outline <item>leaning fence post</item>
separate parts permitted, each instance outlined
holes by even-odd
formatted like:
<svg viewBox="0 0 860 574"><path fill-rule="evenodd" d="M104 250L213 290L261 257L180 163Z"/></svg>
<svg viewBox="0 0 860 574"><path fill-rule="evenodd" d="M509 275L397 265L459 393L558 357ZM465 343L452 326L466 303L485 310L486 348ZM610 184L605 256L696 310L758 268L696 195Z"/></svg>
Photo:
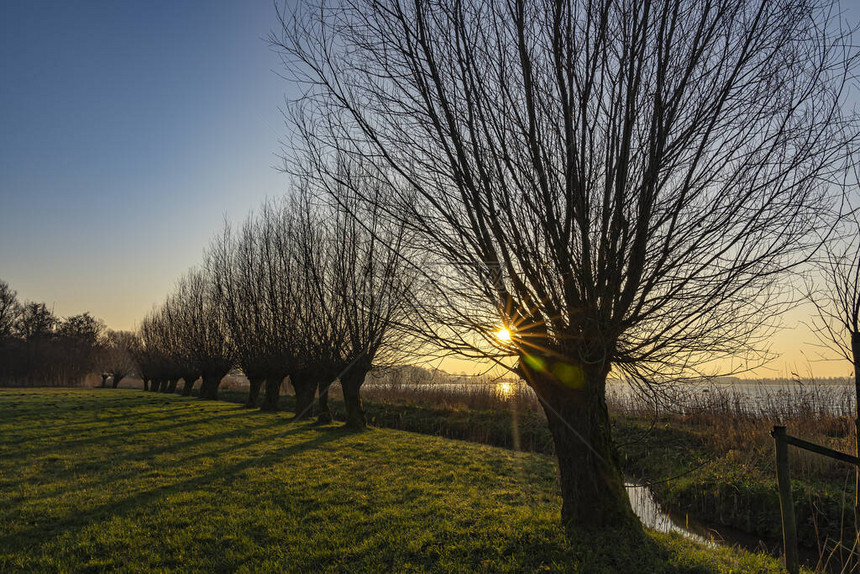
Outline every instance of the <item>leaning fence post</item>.
<svg viewBox="0 0 860 574"><path fill-rule="evenodd" d="M797 545L796 523L791 489L788 450L788 444L785 439L786 431L785 426L774 426L771 436L775 439L778 491L779 490L783 535L785 562L786 568L790 574L797 574L799 570L799 563Z"/></svg>

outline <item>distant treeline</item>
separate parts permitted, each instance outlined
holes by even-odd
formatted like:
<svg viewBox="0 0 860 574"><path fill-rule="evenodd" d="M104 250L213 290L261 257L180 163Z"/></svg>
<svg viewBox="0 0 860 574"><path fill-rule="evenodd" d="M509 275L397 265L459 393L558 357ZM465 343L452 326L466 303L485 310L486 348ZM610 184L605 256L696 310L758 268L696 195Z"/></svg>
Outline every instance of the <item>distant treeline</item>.
<svg viewBox="0 0 860 574"><path fill-rule="evenodd" d="M117 338L117 333L106 330L104 323L87 312L67 317L57 317L44 302L19 302L15 291L4 281L0 280L0 386L59 386L80 385L88 373L104 370L113 357L111 342Z"/></svg>

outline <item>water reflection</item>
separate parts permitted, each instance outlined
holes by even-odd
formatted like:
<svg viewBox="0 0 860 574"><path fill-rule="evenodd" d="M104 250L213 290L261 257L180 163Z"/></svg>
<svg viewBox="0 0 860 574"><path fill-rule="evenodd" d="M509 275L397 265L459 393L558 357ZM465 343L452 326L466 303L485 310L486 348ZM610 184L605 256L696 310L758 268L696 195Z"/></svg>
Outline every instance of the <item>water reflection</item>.
<svg viewBox="0 0 860 574"><path fill-rule="evenodd" d="M676 532L685 537L712 547L716 545L713 539L705 529L687 519L683 522L678 522L669 514L664 512L654 497L649 487L628 481L625 485L632 507L642 523L647 527L664 533Z"/></svg>

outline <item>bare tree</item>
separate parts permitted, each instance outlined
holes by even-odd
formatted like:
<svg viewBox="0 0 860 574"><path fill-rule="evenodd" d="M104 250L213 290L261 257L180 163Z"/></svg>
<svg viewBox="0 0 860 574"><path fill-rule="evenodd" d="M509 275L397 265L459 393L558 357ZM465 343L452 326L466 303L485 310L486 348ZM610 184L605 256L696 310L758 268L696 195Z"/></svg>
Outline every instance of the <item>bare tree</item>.
<svg viewBox="0 0 860 574"><path fill-rule="evenodd" d="M224 232L213 241L207 253L206 266L213 279L215 300L229 333L229 338L240 367L250 383L249 393L246 406L253 408L257 406L260 390L265 379L267 330L269 325L266 306L259 279L263 270L263 263L260 257L259 242L254 219L249 217L235 237L229 224L225 225Z"/></svg>
<svg viewBox="0 0 860 574"><path fill-rule="evenodd" d="M150 381L149 390L153 392L170 392L171 385L175 388L176 381L190 370L190 366L183 362L184 357L180 354L182 348L176 337L176 330L172 324L166 310L166 305L153 309L143 320L137 333L139 344L135 346L134 353L146 386L146 381ZM189 395L191 390L186 380L186 387Z"/></svg>
<svg viewBox="0 0 860 574"><path fill-rule="evenodd" d="M157 324L159 319L155 309L154 309L144 317L137 332L139 343L134 352L137 362L140 367L145 389L157 393L161 384L166 358L165 352L160 336L160 330ZM147 389L147 380L149 384Z"/></svg>
<svg viewBox="0 0 860 574"><path fill-rule="evenodd" d="M103 371L112 378L112 387L116 388L123 379L137 370L137 365L132 351L137 343L135 334L128 331L118 331L108 330L104 335L100 351L100 365Z"/></svg>
<svg viewBox="0 0 860 574"><path fill-rule="evenodd" d="M20 312L20 307L17 301L17 292L11 289L7 282L0 280L0 344L6 339L12 336L19 312Z"/></svg>
<svg viewBox="0 0 860 574"><path fill-rule="evenodd" d="M347 156L362 164L386 191L384 202L363 198L409 230L435 266L423 270L432 299L417 307L422 334L452 352L494 360L519 372L541 398L558 455L565 523L596 526L635 523L616 458L605 400L605 382L610 369L647 383L693 373L698 365L738 355L758 356L763 330L781 301L779 277L811 251L811 230L822 225L829 200L821 181L843 149L846 124L839 111L845 79L856 71L856 52L841 29L835 2L727 0L548 2L347 0L301 5L292 15L280 14L280 30L270 38L280 48L288 75L304 84L303 97L290 107L293 153L314 158L315 169L338 181L339 169L329 158Z"/></svg>
<svg viewBox="0 0 860 574"><path fill-rule="evenodd" d="M261 386L265 381L265 397L261 409L273 411L277 410L283 380L294 371L297 354L296 343L298 335L296 309L293 286L296 275L292 237L292 216L285 202L266 202L256 214L248 218L235 235L229 227L212 244L207 255L207 267L213 278L216 301L224 319L238 362L251 384L247 406L255 406ZM308 393L300 382L303 393L296 392L304 399Z"/></svg>
<svg viewBox="0 0 860 574"><path fill-rule="evenodd" d="M192 322L196 319L190 307L191 303L188 297L181 291L184 279L179 282L176 290L166 299L160 310L160 320L157 324L160 330L160 337L163 342L165 352L168 360L166 364L169 368L166 386L162 386L161 392L174 393L180 379L184 381L182 396L191 396L195 382L202 375L201 366L195 355L195 345L192 338L197 335L196 328Z"/></svg>
<svg viewBox="0 0 860 574"><path fill-rule="evenodd" d="M288 208L293 222L290 244L296 278L292 285L292 297L296 307L294 328L295 332L296 359L290 374L290 381L296 391L298 416L311 417L315 390L320 390L316 413L322 422L332 420L327 401L328 387L337 377L342 367L339 360L345 337L341 319L346 310L333 301L329 287L335 282L335 254L329 222L307 187L307 182L303 182L292 194Z"/></svg>
<svg viewBox="0 0 860 574"><path fill-rule="evenodd" d="M104 322L86 312L76 315L67 317L57 322L52 343L52 361L57 379L69 382L80 382L95 367L99 349L99 342L105 329Z"/></svg>
<svg viewBox="0 0 860 574"><path fill-rule="evenodd" d="M344 398L347 426L360 429L367 425L359 391L367 375L373 368L402 362L410 349L411 337L401 328L407 320L415 277L414 269L407 261L406 253L409 243L405 225L384 216L380 209L379 189L371 189L373 180L365 177L361 166L341 163L338 180L322 177L310 178L319 196L335 198L333 204L317 206L315 217L307 215L309 225L323 232L312 241L319 248L313 261L306 262L303 268L317 270L310 279L317 299L311 307L324 311L324 329L338 334L328 342L329 356L323 360L335 369L320 381L318 419L323 423L331 420L327 399L329 387L335 376L339 380ZM374 202L362 202L366 197L374 197Z"/></svg>
<svg viewBox="0 0 860 574"><path fill-rule="evenodd" d="M811 325L821 344L852 364L855 390L855 450L860 454L860 212L857 207L857 192L860 181L860 167L854 162L852 169L846 170L846 180L843 187L845 193L839 225L823 244L822 253L814 259L812 268L815 278L807 282L807 298L815 306L816 316ZM860 529L860 466L855 471L855 525Z"/></svg>
<svg viewBox="0 0 860 574"><path fill-rule="evenodd" d="M58 320L51 310L47 308L46 304L35 302L26 302L21 308L15 327L15 331L18 336L28 342L47 339L52 336L56 327Z"/></svg>
<svg viewBox="0 0 860 574"><path fill-rule="evenodd" d="M192 270L179 280L174 294L168 298L164 305L164 310L167 322L174 335L171 339L171 347L182 365L183 373L188 373L187 369L194 370L192 375L182 374L187 387L195 381L198 373L202 378L199 397L206 399L217 399L218 386L234 364L233 351L228 341L226 326L219 311L211 275L201 270Z"/></svg>

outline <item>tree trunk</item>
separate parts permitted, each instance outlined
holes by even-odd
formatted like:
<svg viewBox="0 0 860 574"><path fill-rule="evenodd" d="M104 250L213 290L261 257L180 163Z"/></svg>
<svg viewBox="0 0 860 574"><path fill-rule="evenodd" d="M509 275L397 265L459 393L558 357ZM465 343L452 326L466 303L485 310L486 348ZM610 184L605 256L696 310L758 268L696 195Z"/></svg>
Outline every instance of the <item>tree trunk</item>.
<svg viewBox="0 0 860 574"><path fill-rule="evenodd" d="M150 390L152 392L158 392L162 383L162 379L154 379L151 381Z"/></svg>
<svg viewBox="0 0 860 574"><path fill-rule="evenodd" d="M274 412L279 410L279 401L281 385L284 377L278 376L274 376L266 379L265 386L265 395L261 410Z"/></svg>
<svg viewBox="0 0 860 574"><path fill-rule="evenodd" d="M200 390L199 398L209 400L218 400L218 388L223 377L220 377L216 375L211 375L203 374Z"/></svg>
<svg viewBox="0 0 860 574"><path fill-rule="evenodd" d="M360 388L366 377L367 371L354 368L343 375L340 379L346 413L346 427L354 429L362 429L366 427L366 419L360 396Z"/></svg>
<svg viewBox="0 0 860 574"><path fill-rule="evenodd" d="M176 392L176 388L178 384L179 378L176 378L169 381L167 392L171 394L175 393Z"/></svg>
<svg viewBox="0 0 860 574"><path fill-rule="evenodd" d="M145 391L149 391L150 384L150 380L146 378L143 378L143 390Z"/></svg>
<svg viewBox="0 0 860 574"><path fill-rule="evenodd" d="M562 499L562 521L565 525L588 529L625 526L641 530L641 524L633 513L626 491L611 433L611 426L605 399L605 384L608 368L600 369L590 366L549 359L540 361L541 368L523 367L524 376L541 400L552 436L558 461Z"/></svg>
<svg viewBox="0 0 860 574"><path fill-rule="evenodd" d="M260 389L264 380L262 377L255 376L253 377L249 377L249 382L250 384L248 398L245 406L249 408L256 408L260 392Z"/></svg>
<svg viewBox="0 0 860 574"><path fill-rule="evenodd" d="M117 388L119 384L125 377L124 375L114 375L113 378L113 382L114 388Z"/></svg>
<svg viewBox="0 0 860 574"><path fill-rule="evenodd" d="M295 381L291 375L291 382L294 388L296 397L295 416L295 420L304 420L308 418L312 415L313 401L317 385L315 383L300 379Z"/></svg>
<svg viewBox="0 0 860 574"><path fill-rule="evenodd" d="M166 394L171 392L171 388L175 388L176 383L176 379L168 379L163 382L159 391Z"/></svg>
<svg viewBox="0 0 860 574"><path fill-rule="evenodd" d="M856 456L860 457L860 373L858 369L860 358L860 333L852 332L851 337L852 356L854 369L855 397L855 442ZM855 466L855 505L854 510L856 541L860 545L860 467Z"/></svg>
<svg viewBox="0 0 860 574"><path fill-rule="evenodd" d="M113 377L112 382L112 388L115 389L117 388L119 381L116 377Z"/></svg>
<svg viewBox="0 0 860 574"><path fill-rule="evenodd" d="M328 403L329 393L329 389L331 385L330 381L326 380L325 382L320 382L318 386L318 399L316 411L316 415L318 423L329 423L333 420L331 411Z"/></svg>
<svg viewBox="0 0 860 574"><path fill-rule="evenodd" d="M106 388L107 384L107 380L109 377L110 376L106 374L102 374L101 377L102 382L101 384L101 388Z"/></svg>
<svg viewBox="0 0 860 574"><path fill-rule="evenodd" d="M207 397L208 389L207 384L209 384L206 377L202 377L201 380L200 385L198 389L198 399L206 399Z"/></svg>
<svg viewBox="0 0 860 574"><path fill-rule="evenodd" d="M184 384L182 391L182 396L191 396L194 385L198 377L195 375L189 375L184 377L183 376Z"/></svg>

